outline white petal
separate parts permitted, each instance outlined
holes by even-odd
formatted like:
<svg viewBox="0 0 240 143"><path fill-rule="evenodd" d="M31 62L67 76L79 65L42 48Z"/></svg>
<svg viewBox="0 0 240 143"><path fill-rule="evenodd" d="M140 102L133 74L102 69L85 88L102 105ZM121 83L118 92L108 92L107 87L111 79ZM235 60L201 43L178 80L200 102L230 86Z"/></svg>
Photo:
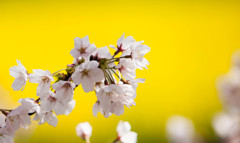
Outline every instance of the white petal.
<svg viewBox="0 0 240 143"><path fill-rule="evenodd" d="M76 58L80 57L80 54L78 50L76 49L72 49L70 53L74 58Z"/></svg>
<svg viewBox="0 0 240 143"><path fill-rule="evenodd" d="M29 82L34 83L40 83L41 81L41 79L38 74L34 73L31 73L29 76Z"/></svg>
<svg viewBox="0 0 240 143"><path fill-rule="evenodd" d="M67 106L67 110L65 111L65 115L69 115L72 111L74 108L76 104L76 102L77 101L73 100L69 102L68 102Z"/></svg>
<svg viewBox="0 0 240 143"><path fill-rule="evenodd" d="M116 115L119 116L123 114L124 112L124 105L123 105L119 103L114 102L112 105L111 112Z"/></svg>
<svg viewBox="0 0 240 143"><path fill-rule="evenodd" d="M90 44L88 35L82 38L82 43L84 47L88 46L88 44Z"/></svg>
<svg viewBox="0 0 240 143"><path fill-rule="evenodd" d="M123 33L123 35L118 39L117 44L118 48L122 43L123 42L125 35L125 33Z"/></svg>
<svg viewBox="0 0 240 143"><path fill-rule="evenodd" d="M46 116L46 122L48 122L48 124L54 126L52 127L56 127L58 122L58 120L56 116L56 114L55 116L52 112L48 112Z"/></svg>
<svg viewBox="0 0 240 143"><path fill-rule="evenodd" d="M25 80L20 78L16 78L13 83L12 86L13 90L16 91L21 90L21 89L26 83L26 81Z"/></svg>
<svg viewBox="0 0 240 143"><path fill-rule="evenodd" d="M122 136L120 140L124 143L136 143L137 141L137 133L133 132L130 132Z"/></svg>
<svg viewBox="0 0 240 143"><path fill-rule="evenodd" d="M89 78L83 77L82 82L82 87L85 92L89 92L94 90L94 81L93 80Z"/></svg>
<svg viewBox="0 0 240 143"><path fill-rule="evenodd" d="M99 82L103 80L104 78L104 74L102 70L98 68L95 69L90 71L89 74L91 78L94 82Z"/></svg>
<svg viewBox="0 0 240 143"><path fill-rule="evenodd" d="M118 49L113 45L110 45L108 46L112 48L116 50Z"/></svg>
<svg viewBox="0 0 240 143"><path fill-rule="evenodd" d="M97 68L98 68L99 64L97 61L89 61L91 62L86 62L87 67L85 68L88 70L93 69L93 70Z"/></svg>
<svg viewBox="0 0 240 143"><path fill-rule="evenodd" d="M65 110L67 109L67 105L65 102L65 104L61 101L57 101L56 104L53 109L56 114L57 115L61 115L65 114Z"/></svg>
<svg viewBox="0 0 240 143"><path fill-rule="evenodd" d="M85 139L85 136L89 137L87 138L91 137L92 133L92 129L91 125L87 122L82 122L84 123L79 123L76 127L76 132L77 136L82 137L80 138Z"/></svg>
<svg viewBox="0 0 240 143"><path fill-rule="evenodd" d="M129 122L125 121L126 122L120 121L118 124L117 129L118 135L121 136L124 134L129 132L130 130L131 132L131 124L130 126Z"/></svg>
<svg viewBox="0 0 240 143"><path fill-rule="evenodd" d="M99 102L98 101L93 105L92 112L95 117L96 117L100 109Z"/></svg>

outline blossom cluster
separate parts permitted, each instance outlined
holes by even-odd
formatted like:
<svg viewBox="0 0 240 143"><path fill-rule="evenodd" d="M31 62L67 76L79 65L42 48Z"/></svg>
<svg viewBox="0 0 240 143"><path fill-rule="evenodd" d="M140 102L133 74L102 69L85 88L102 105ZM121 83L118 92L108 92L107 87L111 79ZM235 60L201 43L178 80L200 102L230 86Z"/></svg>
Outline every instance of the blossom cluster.
<svg viewBox="0 0 240 143"><path fill-rule="evenodd" d="M215 115L213 119L213 127L217 135L221 138L222 142L231 143L235 143L240 142L240 51L238 51L233 54L232 59L232 65L229 72L226 74L221 76L218 80L217 85L219 93L219 97L224 107L224 111L221 112Z"/></svg>
<svg viewBox="0 0 240 143"><path fill-rule="evenodd" d="M117 126L117 130L116 128L117 133L117 137L114 141L113 143L121 142L122 143L136 143L137 141L137 133L133 131L131 131L131 125L126 121L120 121ZM90 143L90 138L92 135L92 126L88 123L90 122L82 122L84 123L79 123L76 128L76 134L81 138L87 142L85 143Z"/></svg>
<svg viewBox="0 0 240 143"><path fill-rule="evenodd" d="M115 50L113 54L111 54L107 46L99 48L89 42L88 36L74 39L74 47L70 53L74 59L72 64L67 65L67 68L58 71L53 73L47 70L36 69L31 73L25 68L21 62L17 60L18 65L11 68L10 73L15 79L12 85L14 91L23 90L27 82L38 84L36 95L39 97L35 99L31 98L20 99L18 103L22 104L15 109L7 110L2 108L0 110L4 116L4 124L0 125L0 142L12 143L15 132L21 127L26 128L31 124L31 115L40 124L48 123L53 126L56 126L58 122L57 115L69 115L74 108L76 103L73 97L75 88L81 86L85 92L95 91L97 98L92 110L94 117L99 112L107 118L113 114L118 115L122 115L124 112L124 106L128 107L135 106L136 90L138 83L142 83L146 80L140 78L136 79L136 69L147 69L148 60L143 57L151 50L148 46L143 44L143 41L136 41L132 36L124 37L124 33L119 40L118 39L116 47L112 45L109 46Z"/></svg>

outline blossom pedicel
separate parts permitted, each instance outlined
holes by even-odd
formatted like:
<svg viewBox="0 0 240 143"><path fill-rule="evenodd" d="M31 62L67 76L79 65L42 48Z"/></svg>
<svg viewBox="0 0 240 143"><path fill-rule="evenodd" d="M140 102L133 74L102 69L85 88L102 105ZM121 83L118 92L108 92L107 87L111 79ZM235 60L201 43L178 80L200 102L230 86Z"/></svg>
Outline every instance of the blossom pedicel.
<svg viewBox="0 0 240 143"><path fill-rule="evenodd" d="M96 91L97 100L93 107L93 113L95 117L99 112L105 116L106 118L113 114L118 115L122 115L124 112L124 105L130 107L135 104L134 100L136 97L136 90L138 83L143 83L145 79L136 79L136 69L147 69L148 61L144 57L151 49L146 45L142 45L143 41L136 42L132 36L124 37L124 33L117 42L117 47L110 45L116 50L112 55L109 51L108 47L97 48L95 45L90 43L88 36L74 39L74 49L72 49L70 53L74 58L73 63L68 65L66 69L60 70L54 73L50 73L50 71L38 69L33 70L33 73L29 73L20 61L17 60L18 66L15 66L10 69L10 75L14 77L15 79L12 85L13 90L23 90L28 80L32 83L37 83L38 85L36 95L39 97L35 99L28 98L20 100L21 105L15 109L8 110L4 109L0 109L0 110L5 117L5 123L0 125L0 143L9 143L13 142L13 138L16 131L21 127L26 128L31 124L31 120L30 116L35 116L32 118L42 124L46 122L52 126L56 126L58 122L57 115L69 115L74 108L76 103L73 97L75 88L79 86L86 92Z"/></svg>

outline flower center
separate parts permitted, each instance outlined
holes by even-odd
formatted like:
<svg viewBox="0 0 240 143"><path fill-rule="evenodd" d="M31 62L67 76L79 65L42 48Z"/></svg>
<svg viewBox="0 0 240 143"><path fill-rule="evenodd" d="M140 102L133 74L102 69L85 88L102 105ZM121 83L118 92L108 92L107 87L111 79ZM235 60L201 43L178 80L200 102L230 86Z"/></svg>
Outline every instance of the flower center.
<svg viewBox="0 0 240 143"><path fill-rule="evenodd" d="M82 71L82 78L84 76L88 76L88 73L89 71L85 69Z"/></svg>
<svg viewBox="0 0 240 143"><path fill-rule="evenodd" d="M81 52L79 53L82 54L86 52L85 49L86 51L86 47L82 47L77 51Z"/></svg>
<svg viewBox="0 0 240 143"><path fill-rule="evenodd" d="M71 87L71 84L70 83L66 83L62 86L65 88L67 88Z"/></svg>
<svg viewBox="0 0 240 143"><path fill-rule="evenodd" d="M43 84L44 83L48 83L50 80L47 76L43 76L42 79Z"/></svg>

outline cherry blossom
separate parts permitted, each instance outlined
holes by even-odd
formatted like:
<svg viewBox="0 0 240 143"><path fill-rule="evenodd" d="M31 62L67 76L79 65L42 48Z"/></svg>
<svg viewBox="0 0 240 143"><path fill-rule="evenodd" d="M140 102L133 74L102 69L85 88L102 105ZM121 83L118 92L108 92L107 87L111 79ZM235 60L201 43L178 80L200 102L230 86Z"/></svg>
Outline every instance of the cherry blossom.
<svg viewBox="0 0 240 143"><path fill-rule="evenodd" d="M29 82L33 83L37 83L39 84L37 90L37 95L41 97L45 96L48 92L50 89L51 81L55 81L54 80L50 72L46 70L46 71L39 69L33 70L34 73L31 73L29 76Z"/></svg>
<svg viewBox="0 0 240 143"><path fill-rule="evenodd" d="M195 131L195 128L193 122L189 119L185 117L179 115L175 115L175 116L170 117L167 122L166 128L168 136L169 141L173 143L195 143L202 142L201 139L200 135Z"/></svg>
<svg viewBox="0 0 240 143"><path fill-rule="evenodd" d="M94 58L99 59L111 59L112 56L110 52L109 51L108 47L107 46L99 48L92 54Z"/></svg>
<svg viewBox="0 0 240 143"><path fill-rule="evenodd" d="M28 74L26 69L18 59L17 62L18 66L11 67L10 70L10 75L15 78L15 79L12 85L13 90L17 91L22 89L22 86L23 88L26 84L26 82L28 78Z"/></svg>
<svg viewBox="0 0 240 143"><path fill-rule="evenodd" d="M137 78L139 79L133 79L128 81L129 84L132 85L132 86L135 91L138 86L138 83L144 83L145 81L145 79L141 78Z"/></svg>
<svg viewBox="0 0 240 143"><path fill-rule="evenodd" d="M122 52L128 49L129 47L130 49L130 45L135 42L135 39L131 36L127 36L129 37L123 38L125 37L125 33L118 39L117 44L117 49L115 46L111 45L109 46L115 49L120 52Z"/></svg>
<svg viewBox="0 0 240 143"><path fill-rule="evenodd" d="M24 106L20 106L10 112L7 116L6 119L6 125L9 131L13 131L17 130L21 127L23 128L27 128L31 123L31 119L29 115L28 114L28 108L27 110Z"/></svg>
<svg viewBox="0 0 240 143"><path fill-rule="evenodd" d="M94 84L95 82L99 82L103 80L104 78L104 74L102 70L98 68L99 64L98 62L94 61L88 61L84 63L83 63L79 66L76 69L72 76L72 78L73 82L77 85L79 85L81 84L83 89L85 92L89 92L94 90Z"/></svg>
<svg viewBox="0 0 240 143"><path fill-rule="evenodd" d="M133 62L131 61L133 60L127 59L120 59L120 61L118 65L116 67L121 73L124 79L125 78L126 80L130 80L135 78L136 76L135 66Z"/></svg>
<svg viewBox="0 0 240 143"><path fill-rule="evenodd" d="M86 35L85 37L81 39L82 38L76 37L74 40L74 49L72 49L70 53L73 57L77 59L81 57L85 58L85 59L89 58L92 53L97 49L95 45L94 44L90 44L89 39L88 35L87 37Z"/></svg>
<svg viewBox="0 0 240 143"><path fill-rule="evenodd" d="M128 107L135 105L134 99L136 96L136 94L134 90L131 86L132 85L122 84L111 84L104 87L98 92L97 93L98 102L96 102L93 108L93 113L95 116L97 112L100 111L106 118L110 116L112 113L119 116L120 115L122 115L124 111L124 105Z"/></svg>
<svg viewBox="0 0 240 143"><path fill-rule="evenodd" d="M126 122L120 121L118 124L117 128L118 138L117 140L121 141L123 143L136 143L137 141L137 133L132 131L131 130L131 124L130 126L129 122L125 121Z"/></svg>
<svg viewBox="0 0 240 143"><path fill-rule="evenodd" d="M46 112L41 112L41 111L34 116L34 120L39 121L39 125L44 124L46 122L50 125L56 127L58 122L58 120L56 116L52 111Z"/></svg>
<svg viewBox="0 0 240 143"><path fill-rule="evenodd" d="M53 88L56 92L56 98L61 99L59 100L71 101L73 98L74 91L75 85L74 83L67 81L60 81L58 82L53 84L52 86Z"/></svg>
<svg viewBox="0 0 240 143"><path fill-rule="evenodd" d="M62 100L56 97L56 96L53 92L49 91L48 97L44 98L40 100L41 102L41 112L49 112L53 110L56 114L57 115L63 115L63 114L67 115L71 113L71 112L74 108L76 103L75 100L69 100L71 101L63 100Z"/></svg>
<svg viewBox="0 0 240 143"><path fill-rule="evenodd" d="M28 98L24 98L22 99L21 99L17 102L21 103L22 107L28 111L28 113L33 113L40 110L40 106L39 105L34 99Z"/></svg>
<svg viewBox="0 0 240 143"><path fill-rule="evenodd" d="M7 130L6 127L0 127L0 142L3 143L13 143L13 136L10 135Z"/></svg>
<svg viewBox="0 0 240 143"><path fill-rule="evenodd" d="M215 131L218 135L219 136L224 139L229 138L233 138L240 135L240 129L239 125L240 121L240 117L236 115L232 114L233 115L226 113L218 113L218 115L217 113L213 119L213 126Z"/></svg>
<svg viewBox="0 0 240 143"><path fill-rule="evenodd" d="M131 55L131 58L135 66L135 68L141 69L143 68L147 69L147 65L149 65L148 59L144 58L145 54L146 54L150 51L150 47L149 47L146 45L142 45L143 41L139 41L141 42L135 42L132 44L131 45L129 49L123 52L122 56Z"/></svg>
<svg viewBox="0 0 240 143"><path fill-rule="evenodd" d="M77 136L83 139L84 140L89 140L90 136L91 138L92 132L92 126L88 123L90 122L82 122L84 123L79 123L76 127L76 132Z"/></svg>

